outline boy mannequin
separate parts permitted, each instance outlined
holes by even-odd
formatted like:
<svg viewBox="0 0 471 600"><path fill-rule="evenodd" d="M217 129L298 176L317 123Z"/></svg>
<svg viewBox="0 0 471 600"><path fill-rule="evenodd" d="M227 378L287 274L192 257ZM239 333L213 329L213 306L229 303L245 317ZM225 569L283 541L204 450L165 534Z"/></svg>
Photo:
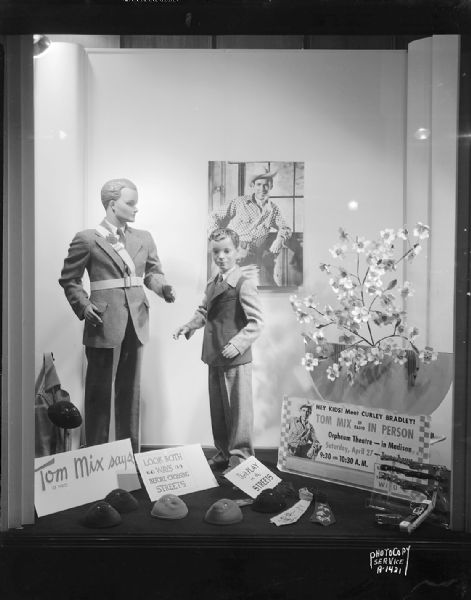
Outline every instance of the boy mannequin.
<svg viewBox="0 0 471 600"><path fill-rule="evenodd" d="M115 179L104 183L101 192L101 199L106 212L105 218L98 227L77 233L71 243L59 281L71 306L78 318L85 321L83 341L86 348L87 368L85 387L85 433L87 446L108 442L112 387L114 381L115 399L116 440L130 437L134 453L139 451L140 373L143 345L149 338L149 304L143 289L144 285L168 302L176 300L173 288L166 283L153 238L149 232L129 227L128 223L134 222L137 209L138 195L136 185L127 179ZM82 285L82 276L87 269L90 279L91 293L89 297Z"/></svg>
<svg viewBox="0 0 471 600"><path fill-rule="evenodd" d="M263 324L260 302L255 281L244 276L237 264L239 241L238 234L229 229L217 229L210 236L211 254L219 271L217 276L208 282L203 300L190 321L176 330L174 340L183 334L188 340L197 329L204 326L202 359L209 367L209 393L211 418L214 441L218 453L208 461L212 469L234 467L254 453L252 440L253 424L251 345L259 335Z"/></svg>

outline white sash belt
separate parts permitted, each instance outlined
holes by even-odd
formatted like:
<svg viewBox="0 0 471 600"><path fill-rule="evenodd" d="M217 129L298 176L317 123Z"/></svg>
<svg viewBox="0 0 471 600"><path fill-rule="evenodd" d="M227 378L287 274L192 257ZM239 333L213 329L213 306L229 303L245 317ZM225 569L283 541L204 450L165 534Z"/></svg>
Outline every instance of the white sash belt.
<svg viewBox="0 0 471 600"><path fill-rule="evenodd" d="M128 288L143 285L143 278L135 276L127 276L123 278L102 280L90 282L90 287L91 291L104 290L108 289L121 288Z"/></svg>

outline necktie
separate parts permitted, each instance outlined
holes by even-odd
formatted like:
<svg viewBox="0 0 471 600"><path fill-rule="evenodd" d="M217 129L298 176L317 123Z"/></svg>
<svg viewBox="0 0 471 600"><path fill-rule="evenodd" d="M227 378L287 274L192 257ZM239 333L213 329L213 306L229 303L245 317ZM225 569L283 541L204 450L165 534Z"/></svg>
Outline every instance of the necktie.
<svg viewBox="0 0 471 600"><path fill-rule="evenodd" d="M125 245L125 237L124 232L122 228L118 228L117 231L118 237L120 242L124 245Z"/></svg>

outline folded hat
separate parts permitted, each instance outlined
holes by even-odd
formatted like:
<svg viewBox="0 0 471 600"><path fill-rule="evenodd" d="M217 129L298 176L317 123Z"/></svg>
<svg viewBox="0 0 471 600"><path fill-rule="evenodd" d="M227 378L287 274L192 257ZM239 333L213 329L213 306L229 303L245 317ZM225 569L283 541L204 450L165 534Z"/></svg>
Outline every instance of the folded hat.
<svg viewBox="0 0 471 600"><path fill-rule="evenodd" d="M63 390L61 390L61 395L63 399L56 402L49 407L47 412L49 418L53 424L61 428L68 429L73 429L79 427L82 423L82 418L80 413L76 406L69 400L69 394Z"/></svg>
<svg viewBox="0 0 471 600"><path fill-rule="evenodd" d="M91 506L87 511L82 521L82 524L87 527L94 528L104 528L116 526L122 522L119 512L107 502L103 501L99 501Z"/></svg>
<svg viewBox="0 0 471 600"><path fill-rule="evenodd" d="M103 500L107 502L121 514L130 512L136 510L138 507L138 503L135 497L127 491L123 489L118 488L111 491Z"/></svg>
<svg viewBox="0 0 471 600"><path fill-rule="evenodd" d="M292 482L288 481L282 480L273 488L276 491L285 499L291 498L296 499L298 498L298 494Z"/></svg>
<svg viewBox="0 0 471 600"><path fill-rule="evenodd" d="M188 513L188 508L184 501L174 494L167 494L158 499L154 504L151 512L151 516L158 518L171 520L174 519L183 519Z"/></svg>
<svg viewBox="0 0 471 600"><path fill-rule="evenodd" d="M278 512L282 510L286 507L286 502L284 498L280 493L273 489L265 489L259 494L252 505L252 509L258 512L267 513L273 513Z"/></svg>
<svg viewBox="0 0 471 600"><path fill-rule="evenodd" d="M243 518L242 512L240 508L234 500L226 499L221 499L212 504L205 514L204 520L209 523L219 525L228 525L240 522Z"/></svg>

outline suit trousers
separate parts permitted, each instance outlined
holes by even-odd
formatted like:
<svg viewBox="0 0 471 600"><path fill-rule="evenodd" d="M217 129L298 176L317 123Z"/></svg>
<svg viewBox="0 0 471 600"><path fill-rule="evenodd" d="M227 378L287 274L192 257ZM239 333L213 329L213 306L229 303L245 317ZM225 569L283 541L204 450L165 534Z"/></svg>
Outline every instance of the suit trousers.
<svg viewBox="0 0 471 600"><path fill-rule="evenodd" d="M140 378L143 346L136 335L131 319L129 317L124 337L120 346L116 348L104 348L86 347L87 365L85 388L85 430L86 442L88 446L109 442L109 434L112 392L114 382L115 420L116 440L130 438L132 446L134 452L139 452L140 414Z"/></svg>
<svg viewBox="0 0 471 600"><path fill-rule="evenodd" d="M253 434L252 370L252 362L232 367L209 365L209 372L208 376L211 419L214 443L219 455L227 459L232 455L246 458L254 454L252 438Z"/></svg>

